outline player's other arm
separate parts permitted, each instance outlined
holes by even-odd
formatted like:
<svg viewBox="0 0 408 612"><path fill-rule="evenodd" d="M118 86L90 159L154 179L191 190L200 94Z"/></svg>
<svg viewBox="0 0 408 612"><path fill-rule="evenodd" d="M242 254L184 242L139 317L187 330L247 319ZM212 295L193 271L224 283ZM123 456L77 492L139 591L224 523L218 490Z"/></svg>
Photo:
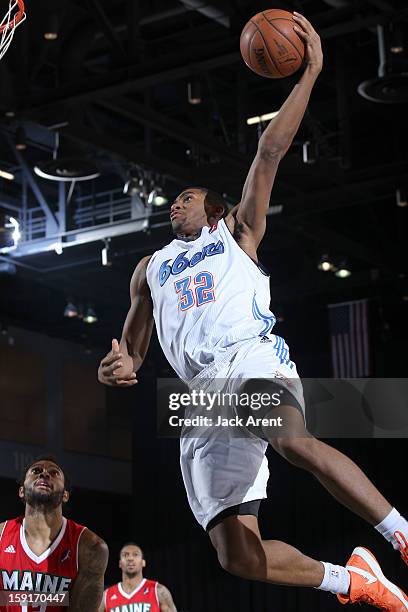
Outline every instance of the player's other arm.
<svg viewBox="0 0 408 612"><path fill-rule="evenodd" d="M259 140L257 153L250 170L244 186L240 205L233 213L228 215L226 221L244 250L252 257L256 258L256 250L265 233L266 225L266 213L268 209L273 185L279 163L289 148L297 132L307 107L311 92L318 75L322 68L323 58L319 36L307 19L295 13L296 31L305 42L307 66L299 82L294 88L277 115L270 123Z"/></svg>
<svg viewBox="0 0 408 612"><path fill-rule="evenodd" d="M177 610L171 595L170 591L162 584L158 584L157 589L157 593L159 601L160 608L160 612L177 612Z"/></svg>
<svg viewBox="0 0 408 612"><path fill-rule="evenodd" d="M105 590L103 594L102 600L98 610L98 612L107 612L106 609L105 604L107 591Z"/></svg>
<svg viewBox="0 0 408 612"><path fill-rule="evenodd" d="M136 384L136 373L142 364L148 349L153 328L153 307L149 288L147 283L146 272L150 256L142 259L137 266L132 277L130 285L130 294L131 304L124 325L120 342L115 339L112 342L112 349L101 362L98 371L98 380L106 385L127 387Z"/></svg>
<svg viewBox="0 0 408 612"><path fill-rule="evenodd" d="M85 530L80 539L79 543L78 560L79 564L78 573L76 580L70 595L70 604L69 608L71 612L99 612L104 590L104 575L107 565L109 552L106 543L95 534L89 530Z"/></svg>

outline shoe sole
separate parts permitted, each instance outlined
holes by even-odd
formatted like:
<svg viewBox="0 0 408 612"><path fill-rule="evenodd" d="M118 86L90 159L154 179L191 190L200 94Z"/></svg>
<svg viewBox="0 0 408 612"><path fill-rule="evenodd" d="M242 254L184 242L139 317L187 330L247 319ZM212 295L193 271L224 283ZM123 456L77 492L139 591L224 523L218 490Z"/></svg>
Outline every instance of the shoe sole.
<svg viewBox="0 0 408 612"><path fill-rule="evenodd" d="M372 572L376 577L389 591L395 595L404 606L405 609L408 610L408 601L405 597L403 592L395 585L386 578L383 573L380 566L372 553L366 549L362 547L358 547L353 551L352 555L356 555L363 559L370 568Z"/></svg>

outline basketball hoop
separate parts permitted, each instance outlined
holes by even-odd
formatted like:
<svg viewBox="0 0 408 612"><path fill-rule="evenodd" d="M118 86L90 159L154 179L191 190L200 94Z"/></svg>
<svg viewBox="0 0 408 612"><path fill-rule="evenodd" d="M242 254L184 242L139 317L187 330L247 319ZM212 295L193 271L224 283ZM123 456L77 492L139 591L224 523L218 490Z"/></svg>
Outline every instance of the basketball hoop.
<svg viewBox="0 0 408 612"><path fill-rule="evenodd" d="M9 7L7 12L0 23L0 60L7 51L12 41L15 30L26 18L26 14L24 8L24 0L9 0Z"/></svg>

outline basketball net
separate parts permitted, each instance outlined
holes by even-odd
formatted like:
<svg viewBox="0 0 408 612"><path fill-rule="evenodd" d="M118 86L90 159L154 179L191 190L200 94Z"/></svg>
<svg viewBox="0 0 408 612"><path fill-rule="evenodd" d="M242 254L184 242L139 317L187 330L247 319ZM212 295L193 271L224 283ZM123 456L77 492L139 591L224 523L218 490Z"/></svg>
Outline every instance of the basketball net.
<svg viewBox="0 0 408 612"><path fill-rule="evenodd" d="M15 29L26 19L26 15L24 11L24 4L22 0L9 0L9 7L7 12L0 23L0 61L7 51L11 43L14 36Z"/></svg>

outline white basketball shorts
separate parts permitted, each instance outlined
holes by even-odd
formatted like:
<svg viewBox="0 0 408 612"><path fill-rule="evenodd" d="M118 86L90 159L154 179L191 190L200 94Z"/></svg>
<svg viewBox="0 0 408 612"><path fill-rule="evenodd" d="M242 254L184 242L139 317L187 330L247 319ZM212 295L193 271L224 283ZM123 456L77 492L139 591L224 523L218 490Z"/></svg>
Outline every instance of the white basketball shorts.
<svg viewBox="0 0 408 612"><path fill-rule="evenodd" d="M200 437L193 437L190 431L188 436L181 436L181 470L190 506L197 520L205 530L208 523L222 511L230 507L245 502L266 498L266 490L269 473L268 464L266 456L267 442L246 431L240 434L236 427L230 429L210 427L204 436L200 431ZM288 347L282 338L275 335L271 335L266 338L255 338L240 345L233 355L206 368L190 384L190 388L213 389L215 384L221 384L225 393L239 392L244 382L250 379L273 379L274 383L280 385L293 395L304 412L304 403L302 386L294 363L290 360ZM235 409L231 407L231 415L236 416Z"/></svg>

